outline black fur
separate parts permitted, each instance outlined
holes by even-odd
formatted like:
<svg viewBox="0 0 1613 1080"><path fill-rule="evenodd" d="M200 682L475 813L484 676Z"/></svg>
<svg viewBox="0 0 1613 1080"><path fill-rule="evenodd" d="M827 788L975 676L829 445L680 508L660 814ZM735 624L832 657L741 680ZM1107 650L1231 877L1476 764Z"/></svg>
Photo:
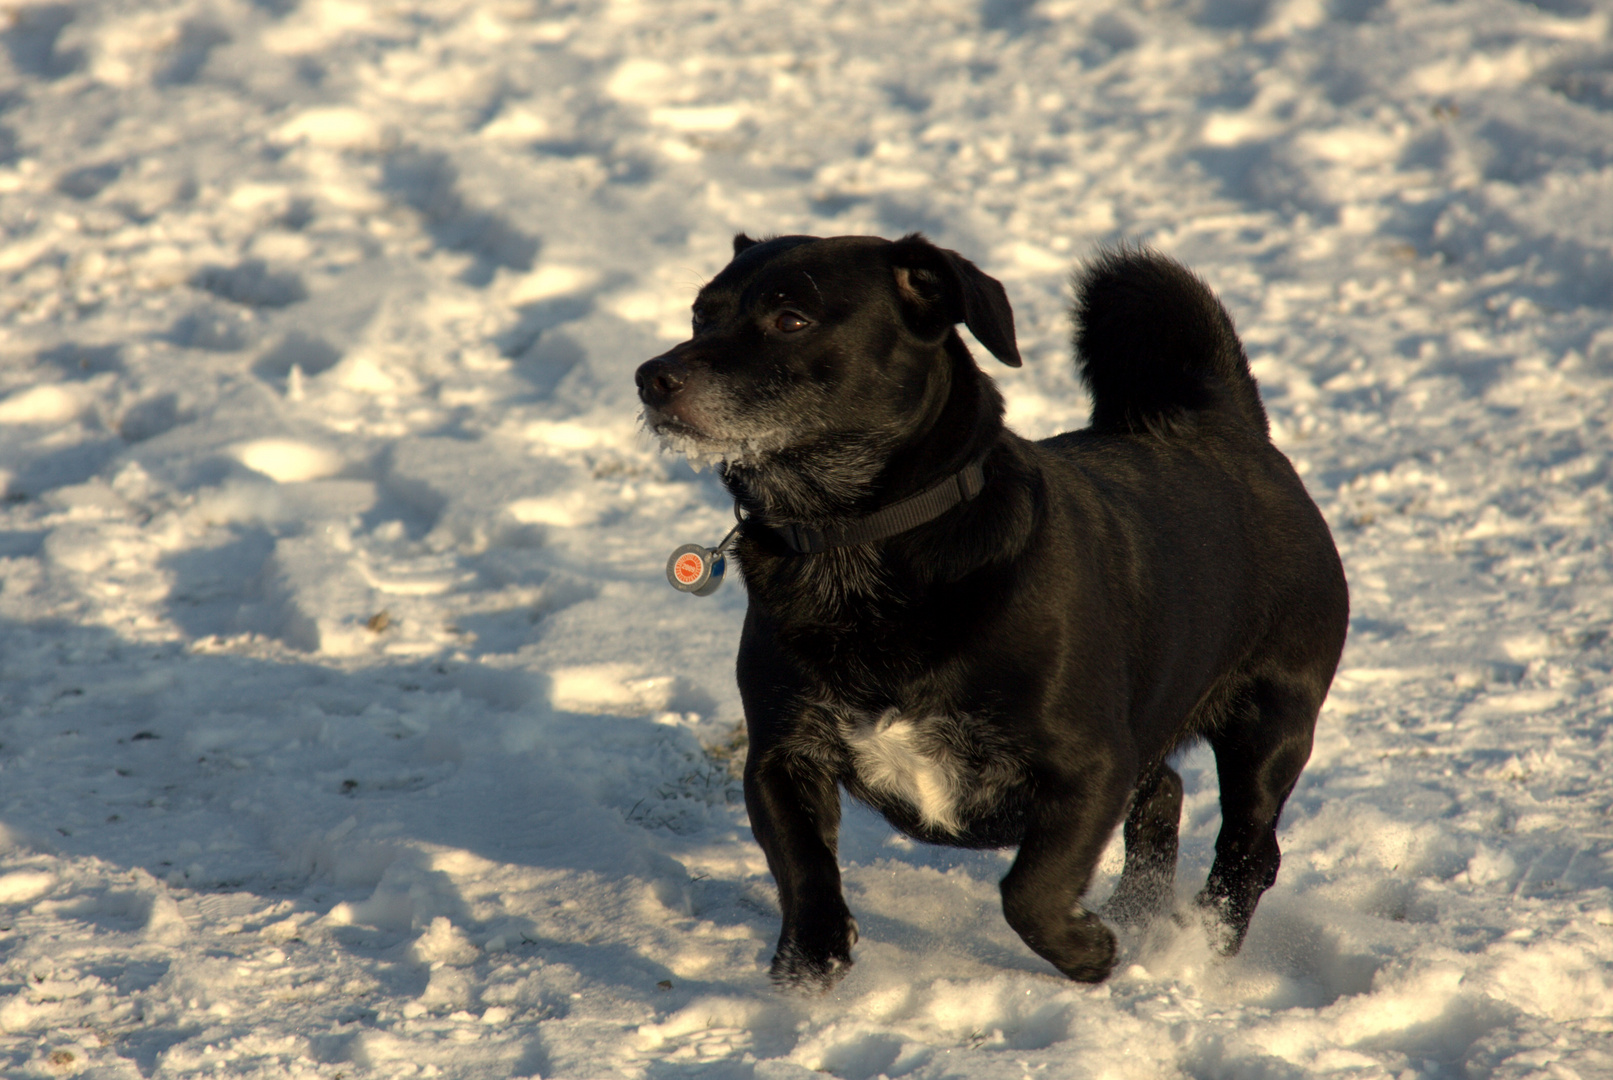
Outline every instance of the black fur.
<svg viewBox="0 0 1613 1080"><path fill-rule="evenodd" d="M753 519L816 524L863 515L933 484L985 453L986 485L978 497L911 531L866 545L795 556L764 529L743 527L735 549L751 599L737 662L750 739L744 786L752 826L779 887L783 926L771 973L782 984L828 988L848 970L857 928L842 895L835 853L841 786L909 835L940 844L1019 847L1002 887L1004 915L1029 946L1072 979L1100 981L1115 962L1114 934L1080 902L1112 829L1124 822L1126 865L1107 914L1141 920L1171 904L1182 784L1166 758L1185 742L1204 737L1216 752L1224 822L1211 872L1196 902L1222 952L1235 952L1278 865L1277 817L1309 754L1314 723L1342 650L1349 600L1329 531L1285 457L1271 445L1257 391L1228 315L1201 281L1174 261L1136 249L1105 252L1077 280L1075 344L1095 402L1091 427L1033 443L1004 429L1001 396L952 328L962 321L1002 362L1018 364L1011 308L1001 286L968 261L915 235L893 243L872 237L735 239L735 259L698 294L694 336L637 372L648 426L694 456L725 459L725 483Z"/></svg>
<svg viewBox="0 0 1613 1080"><path fill-rule="evenodd" d="M1239 415L1250 426L1267 431L1267 418L1230 317L1205 284L1187 268L1171 260L1121 248L1100 254L1076 279L1074 345L1083 379L1094 397L1091 426L1097 430L1141 431L1152 422L1167 421L1187 411L1219 411Z"/></svg>

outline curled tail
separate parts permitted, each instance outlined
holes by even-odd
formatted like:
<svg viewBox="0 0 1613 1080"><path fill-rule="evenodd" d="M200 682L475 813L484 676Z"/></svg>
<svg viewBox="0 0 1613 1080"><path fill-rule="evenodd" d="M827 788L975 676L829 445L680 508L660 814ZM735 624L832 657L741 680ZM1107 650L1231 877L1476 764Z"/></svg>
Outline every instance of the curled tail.
<svg viewBox="0 0 1613 1080"><path fill-rule="evenodd" d="M1075 276L1074 344L1081 375L1093 397L1092 428L1126 431L1155 430L1186 413L1213 412L1266 433L1269 429L1257 386L1230 317L1209 287L1182 264L1147 249L1120 247L1102 252Z"/></svg>

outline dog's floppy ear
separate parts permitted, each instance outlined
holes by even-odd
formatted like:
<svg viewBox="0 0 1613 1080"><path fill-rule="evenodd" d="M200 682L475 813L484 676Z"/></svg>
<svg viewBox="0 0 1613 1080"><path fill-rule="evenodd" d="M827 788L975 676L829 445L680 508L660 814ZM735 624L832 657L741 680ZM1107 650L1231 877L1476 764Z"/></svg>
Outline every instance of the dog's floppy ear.
<svg viewBox="0 0 1613 1080"><path fill-rule="evenodd" d="M735 234L733 241L733 255L738 256L741 252L755 245L760 242L751 238L743 232Z"/></svg>
<svg viewBox="0 0 1613 1080"><path fill-rule="evenodd" d="M982 345L1004 364L1018 368L1022 363L1016 342L1012 308L1002 285L958 253L938 247L916 232L893 243L891 256L898 296L911 325L923 336L940 336L958 322L964 323Z"/></svg>

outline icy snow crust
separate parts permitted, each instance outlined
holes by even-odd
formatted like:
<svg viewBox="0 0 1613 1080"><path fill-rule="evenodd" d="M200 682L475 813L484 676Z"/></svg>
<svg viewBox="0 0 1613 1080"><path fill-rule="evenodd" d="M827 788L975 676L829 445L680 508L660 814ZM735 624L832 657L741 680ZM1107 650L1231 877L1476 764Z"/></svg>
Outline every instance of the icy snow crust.
<svg viewBox="0 0 1613 1080"><path fill-rule="evenodd" d="M1599 0L1191 0L602 3L68 0L0 12L0 666L0 1074L105 1077L957 1077L1606 1077L1613 1074L1609 427L1613 396L1613 38ZM636 432L632 369L681 335L695 286L720 268L735 232L926 233L1004 279L1019 315L1024 370L997 369L1017 429L1037 436L1083 424L1087 409L1067 356L1063 278L1099 242L1139 238L1192 264L1222 293L1244 332L1275 426L1334 528L1354 587L1352 642L1281 834L1286 863L1236 961L1212 962L1198 932L1167 924L1127 938L1116 978L1095 989L1062 981L1004 926L994 886L1010 855L916 847L850 808L841 859L864 934L853 974L826 999L776 995L763 976L778 925L773 889L740 805L731 665L745 598L736 583L704 601L668 589L662 560L677 543L718 540L732 519L718 486ZM1180 896L1203 881L1218 823L1212 761L1189 753ZM1092 898L1101 901L1120 866L1112 848Z"/></svg>

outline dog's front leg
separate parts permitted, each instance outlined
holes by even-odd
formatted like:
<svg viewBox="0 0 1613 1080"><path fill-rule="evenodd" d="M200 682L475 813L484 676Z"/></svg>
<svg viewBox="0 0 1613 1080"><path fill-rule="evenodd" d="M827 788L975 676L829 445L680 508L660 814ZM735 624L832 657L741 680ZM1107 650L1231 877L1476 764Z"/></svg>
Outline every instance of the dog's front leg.
<svg viewBox="0 0 1613 1080"><path fill-rule="evenodd" d="M779 889L783 928L769 974L780 987L826 991L844 977L852 963L851 947L857 939L857 926L843 898L836 851L840 809L838 790L833 777L816 764L781 754L757 754L746 764L744 790L751 826Z"/></svg>
<svg viewBox="0 0 1613 1080"><path fill-rule="evenodd" d="M1042 788L1014 863L1000 884L1005 918L1028 946L1066 975L1079 982L1100 982L1109 975L1118 953L1115 934L1080 903L1108 839L1123 812L1128 791L1113 784L1088 784L1057 792Z"/></svg>

